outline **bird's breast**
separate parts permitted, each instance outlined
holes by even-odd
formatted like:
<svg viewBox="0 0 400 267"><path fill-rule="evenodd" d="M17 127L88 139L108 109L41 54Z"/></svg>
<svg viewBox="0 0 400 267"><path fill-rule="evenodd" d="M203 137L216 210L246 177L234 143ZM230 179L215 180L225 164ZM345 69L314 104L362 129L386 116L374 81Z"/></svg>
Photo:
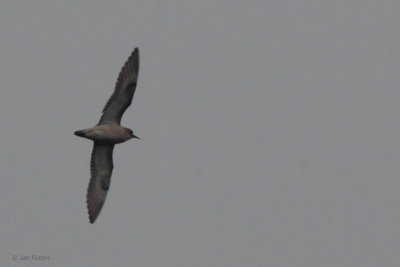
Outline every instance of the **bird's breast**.
<svg viewBox="0 0 400 267"><path fill-rule="evenodd" d="M129 135L126 130L122 127L118 125L108 124L104 124L106 125L99 125L95 126L90 134L92 138L91 139L95 141L114 143L115 144L121 143L126 141L129 139Z"/></svg>

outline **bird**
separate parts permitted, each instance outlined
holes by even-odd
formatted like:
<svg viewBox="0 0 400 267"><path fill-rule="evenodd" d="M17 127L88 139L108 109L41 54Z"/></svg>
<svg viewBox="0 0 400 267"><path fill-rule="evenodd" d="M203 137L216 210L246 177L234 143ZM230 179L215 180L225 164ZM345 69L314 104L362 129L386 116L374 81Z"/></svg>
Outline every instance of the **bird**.
<svg viewBox="0 0 400 267"><path fill-rule="evenodd" d="M136 47L125 63L120 72L113 92L103 109L101 117L97 125L93 127L81 130L75 131L74 134L79 137L86 138L93 141L93 145L90 164L90 179L86 196L86 202L88 211L89 221L92 225L96 221L101 211L105 201L110 185L113 168L113 154L114 146L134 138L141 139L135 135L131 129L121 126L120 122L123 114L131 104L136 88L139 70L139 49Z"/></svg>

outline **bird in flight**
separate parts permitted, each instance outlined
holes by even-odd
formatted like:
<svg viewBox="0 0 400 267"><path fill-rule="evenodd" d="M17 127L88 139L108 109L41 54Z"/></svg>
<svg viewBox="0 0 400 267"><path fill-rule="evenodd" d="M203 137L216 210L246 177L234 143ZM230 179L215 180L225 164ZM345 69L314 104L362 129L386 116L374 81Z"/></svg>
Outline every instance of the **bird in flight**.
<svg viewBox="0 0 400 267"><path fill-rule="evenodd" d="M112 95L109 99L104 108L100 120L96 126L86 129L73 132L75 135L92 140L94 142L91 157L90 168L91 176L87 192L87 206L90 223L94 223L98 216L104 204L110 184L113 167L113 159L112 157L114 145L121 143L133 138L139 138L133 134L133 131L120 125L122 115L130 105L135 91L138 77L139 67L139 49L135 48L131 55L125 63L120 72Z"/></svg>

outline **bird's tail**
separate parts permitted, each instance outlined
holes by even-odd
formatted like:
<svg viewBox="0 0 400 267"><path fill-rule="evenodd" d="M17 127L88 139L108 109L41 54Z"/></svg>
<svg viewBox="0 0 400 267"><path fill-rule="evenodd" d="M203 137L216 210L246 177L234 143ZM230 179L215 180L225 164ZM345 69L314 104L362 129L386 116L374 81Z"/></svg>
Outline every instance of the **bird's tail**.
<svg viewBox="0 0 400 267"><path fill-rule="evenodd" d="M76 131L75 130L74 135L81 137L86 137L85 131L83 130L78 130L80 131Z"/></svg>

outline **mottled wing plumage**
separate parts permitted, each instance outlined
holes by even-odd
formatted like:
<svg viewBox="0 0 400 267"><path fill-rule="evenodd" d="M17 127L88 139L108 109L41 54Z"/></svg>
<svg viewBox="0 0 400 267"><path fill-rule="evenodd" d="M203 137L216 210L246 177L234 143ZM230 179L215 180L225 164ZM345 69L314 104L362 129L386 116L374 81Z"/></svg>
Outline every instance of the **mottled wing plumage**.
<svg viewBox="0 0 400 267"><path fill-rule="evenodd" d="M120 73L113 93L103 109L103 113L100 120L98 124L104 124L111 123L120 124L121 118L126 109L130 106L136 87L139 69L139 52L138 48L135 48L131 55L125 63Z"/></svg>
<svg viewBox="0 0 400 267"><path fill-rule="evenodd" d="M105 201L110 184L113 167L113 161L112 156L114 145L112 144L107 144L99 143L95 142L93 148L91 158L91 177L88 188L87 193L87 205L89 216L90 223L94 223L100 212L102 208Z"/></svg>

